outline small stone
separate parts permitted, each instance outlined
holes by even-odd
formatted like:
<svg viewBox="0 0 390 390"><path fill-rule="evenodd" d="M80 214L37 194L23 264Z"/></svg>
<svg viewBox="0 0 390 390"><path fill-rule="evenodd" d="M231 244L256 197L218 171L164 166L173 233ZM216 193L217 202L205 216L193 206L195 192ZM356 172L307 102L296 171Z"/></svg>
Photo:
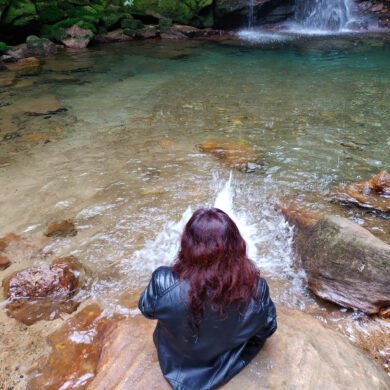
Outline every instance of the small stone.
<svg viewBox="0 0 390 390"><path fill-rule="evenodd" d="M45 233L46 237L72 237L77 235L77 230L75 224L70 220L65 220L61 221L56 221L49 224Z"/></svg>

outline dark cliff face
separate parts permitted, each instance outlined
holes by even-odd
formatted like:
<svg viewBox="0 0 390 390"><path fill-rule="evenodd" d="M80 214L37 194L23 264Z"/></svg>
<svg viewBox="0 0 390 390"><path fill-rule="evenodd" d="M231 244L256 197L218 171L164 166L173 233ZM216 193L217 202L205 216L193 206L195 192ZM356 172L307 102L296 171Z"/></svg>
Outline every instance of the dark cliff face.
<svg viewBox="0 0 390 390"><path fill-rule="evenodd" d="M219 28L236 28L248 25L250 11L249 0L217 0L215 6L215 26ZM270 23L276 23L287 19L292 16L293 16L295 8L295 0L253 0L253 20L254 24L259 25Z"/></svg>

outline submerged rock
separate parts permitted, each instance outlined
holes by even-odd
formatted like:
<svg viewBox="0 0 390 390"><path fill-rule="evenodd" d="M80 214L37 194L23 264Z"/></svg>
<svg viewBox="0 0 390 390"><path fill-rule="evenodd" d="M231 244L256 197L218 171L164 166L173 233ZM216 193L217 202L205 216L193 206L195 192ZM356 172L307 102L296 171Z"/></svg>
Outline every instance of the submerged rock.
<svg viewBox="0 0 390 390"><path fill-rule="evenodd" d="M14 233L8 233L7 235L1 238L0 239L0 252L5 251L9 246L12 242L21 240L21 236L17 235Z"/></svg>
<svg viewBox="0 0 390 390"><path fill-rule="evenodd" d="M199 145L200 151L210 154L217 158L232 168L235 168L246 172L250 172L261 166L261 161L260 157L255 150L253 146L245 141L237 140L220 141L210 140Z"/></svg>
<svg viewBox="0 0 390 390"><path fill-rule="evenodd" d="M278 331L266 343L264 348L247 367L223 388L234 390L246 389L251 390L258 389L260 384L262 389L287 389L297 388L305 390L319 389L325 387L333 390L350 388L363 389L387 389L390 384L390 380L382 370L361 351L333 330L325 328L321 322L296 310L278 308ZM139 316L118 322L105 335L101 353L94 380L89 384L88 389L99 390L113 388L118 389L170 389L162 376L152 336L156 323Z"/></svg>
<svg viewBox="0 0 390 390"><path fill-rule="evenodd" d="M10 233L0 239L0 255L6 257L11 260L13 264L25 263L29 261L34 258L41 257L43 253L43 249L49 241L47 238L33 237L23 237L18 235L14 233Z"/></svg>
<svg viewBox="0 0 390 390"><path fill-rule="evenodd" d="M4 294L7 300L6 310L8 315L25 324L30 325L40 320L52 320L58 317L62 312L69 313L73 312L77 307L80 302L72 299L82 286L85 272L80 264L76 259L72 257L56 259L52 264L37 266L18 271L13 273L3 280L3 284Z"/></svg>
<svg viewBox="0 0 390 390"><path fill-rule="evenodd" d="M55 96L51 95L44 95L37 97L20 99L14 103L14 108L18 111L32 116L47 115L54 114L60 112L66 111L66 108L62 104Z"/></svg>
<svg viewBox="0 0 390 390"><path fill-rule="evenodd" d="M36 71L40 66L40 61L38 58L34 57L29 57L21 59L17 62L8 64L7 67L9 70L17 72L27 72Z"/></svg>
<svg viewBox="0 0 390 390"><path fill-rule="evenodd" d="M381 212L390 213L390 174L385 171L380 171L377 175L373 176L370 180L353 183L342 188L341 191L336 198L343 203L352 204L365 208L372 209Z"/></svg>
<svg viewBox="0 0 390 390"><path fill-rule="evenodd" d="M16 77L16 76L15 72L7 71L5 71L0 73L0 87L8 87L13 85L15 81Z"/></svg>
<svg viewBox="0 0 390 390"><path fill-rule="evenodd" d="M368 314L377 314L382 309L390 306L390 246L372 235L369 231L345 218L334 216L323 216L308 213L295 208L283 210L289 221L296 226L295 247L307 276L309 289L318 296L342 306L360 310Z"/></svg>
<svg viewBox="0 0 390 390"><path fill-rule="evenodd" d="M56 221L49 224L45 233L46 237L65 237L69 236L72 237L77 235L77 230L75 224L70 220L64 220L60 221Z"/></svg>
<svg viewBox="0 0 390 390"><path fill-rule="evenodd" d="M11 262L9 258L5 256L2 256L0 253L0 270L3 270L7 268L11 265Z"/></svg>

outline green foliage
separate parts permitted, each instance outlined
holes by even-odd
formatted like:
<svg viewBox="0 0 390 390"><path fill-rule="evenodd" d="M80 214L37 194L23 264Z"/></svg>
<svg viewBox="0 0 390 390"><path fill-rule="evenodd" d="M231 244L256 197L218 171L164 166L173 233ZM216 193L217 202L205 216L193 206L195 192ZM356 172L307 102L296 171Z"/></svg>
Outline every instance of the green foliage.
<svg viewBox="0 0 390 390"><path fill-rule="evenodd" d="M3 52L7 51L8 47L6 43L5 42L1 42L0 40L0 54L5 53Z"/></svg>
<svg viewBox="0 0 390 390"><path fill-rule="evenodd" d="M171 19L175 22L186 24L195 24L201 26L210 26L213 20L212 15L212 9L213 0L134 0L134 5L130 8L132 12L143 14L159 13L163 16Z"/></svg>
<svg viewBox="0 0 390 390"><path fill-rule="evenodd" d="M32 1L28 0L12 0L8 9L3 19L3 23L6 25L20 26L24 26L30 24L35 21L39 19L36 9L35 5Z"/></svg>

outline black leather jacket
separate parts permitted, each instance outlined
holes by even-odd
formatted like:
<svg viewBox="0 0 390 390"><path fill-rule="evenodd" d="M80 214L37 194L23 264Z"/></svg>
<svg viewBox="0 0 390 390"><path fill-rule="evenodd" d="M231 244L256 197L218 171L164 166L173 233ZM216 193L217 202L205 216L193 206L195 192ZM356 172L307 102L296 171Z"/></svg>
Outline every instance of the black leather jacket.
<svg viewBox="0 0 390 390"><path fill-rule="evenodd" d="M169 267L160 267L154 271L151 281L140 297L139 308L148 319L159 319L154 334L154 339L162 372L174 390L205 390L214 389L224 384L245 367L264 345L266 339L274 333L277 327L275 307L269 295L268 285L264 279L259 280L256 299L251 301L245 313L240 313L236 310L227 310L224 320L213 310L206 310L196 338L189 324L189 310L186 300L189 288L188 283L179 281Z"/></svg>

